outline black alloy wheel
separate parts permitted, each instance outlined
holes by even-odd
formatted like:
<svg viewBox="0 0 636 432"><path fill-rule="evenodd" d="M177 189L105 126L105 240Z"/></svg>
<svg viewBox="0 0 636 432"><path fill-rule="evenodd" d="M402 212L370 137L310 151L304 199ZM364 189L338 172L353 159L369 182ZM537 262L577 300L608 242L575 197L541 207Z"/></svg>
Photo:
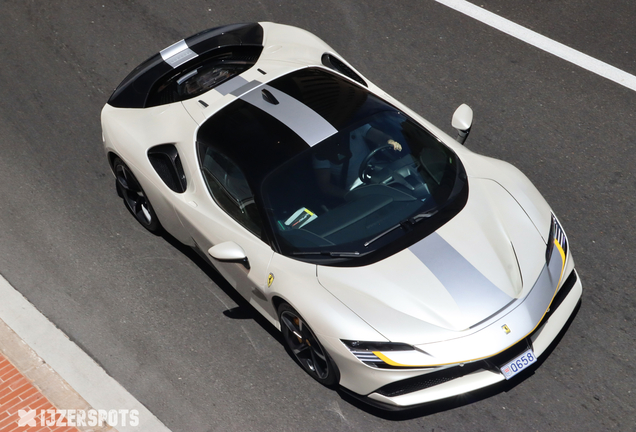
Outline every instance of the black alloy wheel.
<svg viewBox="0 0 636 432"><path fill-rule="evenodd" d="M289 304L283 303L279 306L278 311L282 334L288 349L308 374L322 384L328 387L332 387L338 384L340 376L338 368L327 352L320 343L309 326L300 315Z"/></svg>
<svg viewBox="0 0 636 432"><path fill-rule="evenodd" d="M113 168L116 178L116 186L118 194L123 198L124 203L127 208L135 217L139 223L151 232L156 233L160 228L160 223L144 191L136 178L129 168L118 156L113 163Z"/></svg>

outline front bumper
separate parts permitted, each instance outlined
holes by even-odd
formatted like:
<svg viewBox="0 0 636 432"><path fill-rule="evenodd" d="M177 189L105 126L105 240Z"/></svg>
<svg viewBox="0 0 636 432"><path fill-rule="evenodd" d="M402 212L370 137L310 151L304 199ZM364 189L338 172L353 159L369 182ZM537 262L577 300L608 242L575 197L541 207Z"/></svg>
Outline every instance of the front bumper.
<svg viewBox="0 0 636 432"><path fill-rule="evenodd" d="M388 410L401 410L485 388L506 380L498 368L529 347L532 347L536 357L540 358L559 334L573 314L582 295L582 284L574 268L551 303L549 310L535 330L525 338L513 346L495 356L458 366L397 380L381 387L367 395L360 395L345 389L348 394L372 405Z"/></svg>

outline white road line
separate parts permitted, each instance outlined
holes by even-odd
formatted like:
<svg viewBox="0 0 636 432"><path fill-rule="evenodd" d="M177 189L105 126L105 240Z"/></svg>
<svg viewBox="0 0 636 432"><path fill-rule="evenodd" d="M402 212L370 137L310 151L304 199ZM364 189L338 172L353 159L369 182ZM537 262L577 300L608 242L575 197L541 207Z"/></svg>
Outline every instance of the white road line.
<svg viewBox="0 0 636 432"><path fill-rule="evenodd" d="M111 377L91 358L40 312L0 275L0 318L80 395L95 409L113 410L138 410L139 425L135 427L118 424L114 428L120 432L170 432L170 430L116 381Z"/></svg>
<svg viewBox="0 0 636 432"><path fill-rule="evenodd" d="M628 88L636 91L636 76L608 64L526 28L464 0L436 0L437 2L464 14L527 43L576 65Z"/></svg>

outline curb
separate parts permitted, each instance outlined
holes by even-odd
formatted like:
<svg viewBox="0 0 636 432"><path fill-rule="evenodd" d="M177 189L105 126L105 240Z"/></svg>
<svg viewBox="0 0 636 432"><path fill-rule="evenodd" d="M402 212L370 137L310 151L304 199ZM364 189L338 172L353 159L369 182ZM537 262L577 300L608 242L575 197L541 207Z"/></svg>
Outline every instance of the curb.
<svg viewBox="0 0 636 432"><path fill-rule="evenodd" d="M35 430L33 426L24 429L18 425L17 409L34 409L38 411L48 409L88 411L92 408L81 396L28 346L4 321L0 320L0 351L6 359L26 380L31 385L22 385L23 381L13 374L13 368L8 367L2 368L6 376L11 375L11 379L21 386L11 388L9 382L2 380L4 376L0 375L0 394L9 393L3 397L0 406L0 415L4 415L5 409L13 408L14 412L8 416L15 418L7 425L3 425L2 430ZM100 427L78 426L79 427L68 426L70 431L95 432L118 432L113 428L107 425ZM37 424L41 427L41 422L37 418ZM0 425L5 421L1 416ZM31 387L24 391L19 390L27 387ZM2 361L2 355L0 355L0 364ZM46 404L45 398L51 404Z"/></svg>

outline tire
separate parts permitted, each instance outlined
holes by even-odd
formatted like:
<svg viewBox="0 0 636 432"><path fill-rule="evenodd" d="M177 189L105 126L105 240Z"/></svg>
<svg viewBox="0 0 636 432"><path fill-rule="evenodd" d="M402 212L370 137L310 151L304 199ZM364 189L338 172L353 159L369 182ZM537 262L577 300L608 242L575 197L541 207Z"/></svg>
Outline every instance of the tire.
<svg viewBox="0 0 636 432"><path fill-rule="evenodd" d="M324 348L320 343L309 326L300 315L288 303L282 303L278 308L279 321L281 325L281 331L287 348L290 353L309 375L317 381L328 387L334 387L339 383L340 375L339 371L335 363Z"/></svg>
<svg viewBox="0 0 636 432"><path fill-rule="evenodd" d="M113 162L113 168L116 178L116 186L118 195L122 198L126 207L142 226L152 233L156 233L160 230L161 226L154 210L143 189L132 172L124 162L117 156Z"/></svg>

